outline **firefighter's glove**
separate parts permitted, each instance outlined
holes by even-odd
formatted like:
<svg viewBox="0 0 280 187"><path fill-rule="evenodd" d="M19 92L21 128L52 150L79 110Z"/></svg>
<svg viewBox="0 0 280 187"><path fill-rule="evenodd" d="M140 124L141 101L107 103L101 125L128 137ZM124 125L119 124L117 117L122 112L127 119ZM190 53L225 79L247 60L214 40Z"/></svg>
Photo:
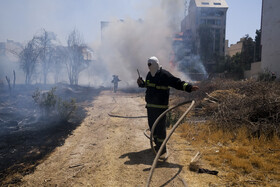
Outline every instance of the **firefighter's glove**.
<svg viewBox="0 0 280 187"><path fill-rule="evenodd" d="M200 88L198 86L192 86L191 91L196 91Z"/></svg>
<svg viewBox="0 0 280 187"><path fill-rule="evenodd" d="M137 83L139 87L144 87L145 86L144 79L143 81L142 77L140 77L137 79Z"/></svg>

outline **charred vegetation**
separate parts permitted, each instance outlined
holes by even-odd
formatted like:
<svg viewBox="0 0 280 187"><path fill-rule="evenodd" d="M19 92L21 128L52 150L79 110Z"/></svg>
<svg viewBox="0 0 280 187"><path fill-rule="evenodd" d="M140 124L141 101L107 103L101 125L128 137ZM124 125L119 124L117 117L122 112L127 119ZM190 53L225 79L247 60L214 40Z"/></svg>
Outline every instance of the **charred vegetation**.
<svg viewBox="0 0 280 187"><path fill-rule="evenodd" d="M89 106L94 97L98 95L101 90L88 87L76 86L71 86L63 84L55 85L18 85L13 89L13 93L11 96L8 86L1 86L0 99L0 172L0 184L6 185L20 182L22 176L34 171L35 167L57 147L63 145L65 140L80 124L86 115L85 107ZM75 98L75 102L71 102L71 98ZM37 97L37 102L35 102L34 97Z"/></svg>

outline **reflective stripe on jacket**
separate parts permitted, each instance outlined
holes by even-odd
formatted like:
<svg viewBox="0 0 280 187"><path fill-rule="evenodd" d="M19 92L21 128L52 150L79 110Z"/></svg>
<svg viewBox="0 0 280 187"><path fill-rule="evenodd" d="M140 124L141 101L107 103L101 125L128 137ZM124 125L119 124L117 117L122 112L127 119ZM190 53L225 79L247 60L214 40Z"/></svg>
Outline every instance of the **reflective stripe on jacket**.
<svg viewBox="0 0 280 187"><path fill-rule="evenodd" d="M147 88L146 93L145 99L147 103L146 107L161 108L168 108L170 87L180 90L191 92L192 85L183 81L182 81L178 78L174 76L169 72L161 68L155 75L156 76L152 77L150 72L147 74L146 79L144 82L146 86L142 86Z"/></svg>

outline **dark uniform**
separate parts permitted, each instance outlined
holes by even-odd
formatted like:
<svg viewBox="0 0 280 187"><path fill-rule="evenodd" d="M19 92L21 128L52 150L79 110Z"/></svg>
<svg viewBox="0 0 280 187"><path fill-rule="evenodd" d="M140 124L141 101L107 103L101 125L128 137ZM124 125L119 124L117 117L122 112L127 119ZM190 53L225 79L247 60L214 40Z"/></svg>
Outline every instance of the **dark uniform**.
<svg viewBox="0 0 280 187"><path fill-rule="evenodd" d="M192 91L192 85L183 81L176 77L175 77L169 72L161 68L156 72L154 78L149 71L148 75L147 73L146 80L141 84L139 84L139 87L147 87L145 99L147 104L146 105L148 116L148 123L151 130L154 123L159 116L168 108L170 86L176 89L185 91L190 92ZM161 145L166 137L166 116L164 116L159 122L154 132L154 141L156 145L155 149L158 151ZM164 148L163 153L166 153L166 148Z"/></svg>
<svg viewBox="0 0 280 187"><path fill-rule="evenodd" d="M113 80L111 81L114 85L113 89L114 91L115 94L118 88L118 82L122 81L119 79L117 75L113 75Z"/></svg>

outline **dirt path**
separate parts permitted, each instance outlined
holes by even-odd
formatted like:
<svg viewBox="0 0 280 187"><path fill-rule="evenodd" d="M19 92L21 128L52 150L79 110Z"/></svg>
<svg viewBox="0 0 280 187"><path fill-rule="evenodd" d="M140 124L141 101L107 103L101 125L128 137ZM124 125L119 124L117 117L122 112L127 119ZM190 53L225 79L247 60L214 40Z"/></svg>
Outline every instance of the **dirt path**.
<svg viewBox="0 0 280 187"><path fill-rule="evenodd" d="M154 157L149 146L149 140L143 135L143 131L147 128L147 118L118 118L110 117L107 113L129 116L142 116L146 115L145 104L142 94L130 94L120 93L114 94L109 91L104 91L93 102L93 107L88 108L88 115L82 123L65 142L63 146L59 147L41 164L36 168L35 172L23 178L22 186L110 186L114 187L121 186L145 186ZM163 163L159 163L153 176L151 186L184 186L183 182L180 176L183 166L175 163L172 154L169 159Z"/></svg>

